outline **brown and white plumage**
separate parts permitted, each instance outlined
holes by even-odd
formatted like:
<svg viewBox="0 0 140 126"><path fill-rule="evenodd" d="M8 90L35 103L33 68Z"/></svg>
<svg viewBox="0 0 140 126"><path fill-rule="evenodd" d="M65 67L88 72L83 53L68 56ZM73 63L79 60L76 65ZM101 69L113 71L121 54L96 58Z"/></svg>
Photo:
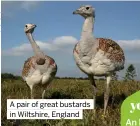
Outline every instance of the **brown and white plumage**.
<svg viewBox="0 0 140 126"><path fill-rule="evenodd" d="M93 25L95 17L95 10L92 6L88 5L84 5L86 6L81 6L80 8L73 12L73 14L78 14L84 17L85 19L85 21L82 30L81 37L80 41L76 44L74 49L73 51L75 60L77 65L83 72L87 74L93 86L94 94L94 99L96 99L96 85L94 80L94 76L105 76L107 80L107 83L104 95L104 115L105 113L108 101L109 95L109 90L110 92L109 86L111 79L112 74L117 71L122 70L124 67L125 58L124 53L121 47L114 41L110 39L102 38L95 38L93 35Z"/></svg>
<svg viewBox="0 0 140 126"><path fill-rule="evenodd" d="M76 59L75 59L77 64L83 71L88 71L85 73L93 74L97 76L100 76L107 75L107 72L109 75L111 71L112 72L123 69L124 67L124 63L125 59L123 51L119 45L114 41L110 39L102 38L96 38L97 41L95 42L98 42L98 46L96 46L96 50L94 46L90 53L91 53L89 56L88 54L80 57L81 52L80 45L79 43L76 44L73 52ZM103 72L98 71L98 67L99 69L99 70L104 67L105 68ZM86 64L85 70L83 68ZM84 66L82 68L82 62ZM93 55L91 54L93 53ZM85 59L87 60L84 60ZM93 67L95 68L92 68Z"/></svg>
<svg viewBox="0 0 140 126"><path fill-rule="evenodd" d="M44 87L44 92L42 93L42 97L44 97L45 90L50 83L53 79L54 78L57 71L57 66L53 58L50 57L46 55L41 51L39 47L34 40L32 36L32 32L33 32L35 27L37 27L33 24L26 24L25 28L25 32L31 44L35 54L35 56L33 56L27 59L24 64L22 72L22 76L23 78L26 82L30 88L31 90L31 98L33 98L33 94L32 92L34 85L40 85L43 89Z"/></svg>

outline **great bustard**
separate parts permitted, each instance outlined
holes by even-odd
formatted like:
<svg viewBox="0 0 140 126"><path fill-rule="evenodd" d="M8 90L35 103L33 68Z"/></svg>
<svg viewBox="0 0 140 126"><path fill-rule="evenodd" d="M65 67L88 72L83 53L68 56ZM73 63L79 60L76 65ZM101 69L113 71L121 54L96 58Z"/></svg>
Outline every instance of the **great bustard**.
<svg viewBox="0 0 140 126"><path fill-rule="evenodd" d="M74 54L74 58L78 67L85 73L87 74L90 80L93 87L94 93L94 100L96 97L96 90L97 90L94 78L94 76L105 76L107 81L106 88L104 94L104 113L105 115L107 105L108 103L110 89L109 86L111 79L112 74L117 71L122 70L124 67L125 58L124 53L120 46L114 41L110 39L102 38L95 38L93 34L93 26L95 19L95 10L92 6L88 5L84 5L86 6L81 6L80 8L73 12L73 14L78 14L84 17L85 21L83 25L81 36L81 38L77 44L76 44L73 52Z"/></svg>
<svg viewBox="0 0 140 126"><path fill-rule="evenodd" d="M57 70L57 66L53 58L50 57L46 55L42 52L37 44L34 39L32 35L33 32L36 26L37 25L31 24L26 24L24 29L25 33L27 36L30 42L33 49L35 55L27 59L27 61L25 61L24 66L22 72L22 76L24 80L25 80L27 84L30 88L31 92L31 98L35 98L33 96L33 89L34 85L38 85L42 87L44 90L42 94L42 98L44 98L45 91L47 87L53 79L55 77Z"/></svg>

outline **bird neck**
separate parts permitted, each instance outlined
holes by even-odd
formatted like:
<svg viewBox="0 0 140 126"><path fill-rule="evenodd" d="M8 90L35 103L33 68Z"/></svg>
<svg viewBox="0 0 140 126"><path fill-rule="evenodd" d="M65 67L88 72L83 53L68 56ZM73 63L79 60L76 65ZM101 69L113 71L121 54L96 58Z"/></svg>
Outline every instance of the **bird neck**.
<svg viewBox="0 0 140 126"><path fill-rule="evenodd" d="M94 36L92 35L93 31L93 27L94 19L91 15L91 17L87 17L84 22L81 34L81 39L85 39L87 36Z"/></svg>
<svg viewBox="0 0 140 126"><path fill-rule="evenodd" d="M81 34L81 38L79 44L80 44L81 54L82 52L84 56L85 55L88 53L89 53L89 52L96 43L97 42L93 40L95 40L93 34L93 30L94 20L95 20L92 16L87 18L86 18L84 23L83 26Z"/></svg>
<svg viewBox="0 0 140 126"><path fill-rule="evenodd" d="M35 56L36 56L40 58L44 58L44 54L40 49L40 48L35 41L31 33L26 33L27 36L30 42L34 52Z"/></svg>

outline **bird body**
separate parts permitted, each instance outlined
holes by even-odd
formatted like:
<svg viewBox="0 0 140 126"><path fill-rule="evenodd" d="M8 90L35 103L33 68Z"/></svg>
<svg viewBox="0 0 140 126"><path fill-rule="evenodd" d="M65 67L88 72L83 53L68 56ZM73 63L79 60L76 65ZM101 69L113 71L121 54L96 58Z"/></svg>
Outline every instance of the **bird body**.
<svg viewBox="0 0 140 126"><path fill-rule="evenodd" d="M33 49L35 55L27 59L24 64L22 72L22 76L23 78L26 82L30 88L31 90L31 98L35 98L33 96L33 89L34 85L38 85L42 87L44 90L42 94L42 98L44 98L45 91L47 87L53 79L55 77L57 70L57 66L53 58L50 57L46 55L41 51L39 47L34 40L32 34L36 26L37 25L31 24L26 24L24 30L30 42Z"/></svg>
<svg viewBox="0 0 140 126"><path fill-rule="evenodd" d="M114 40L103 38L96 38L96 44L93 45L93 46L86 54L82 55L82 52L80 48L80 42L75 45L74 52L73 50L75 60L77 65L81 70L87 74L92 74L96 76L102 76L109 75L109 74L119 70L123 69L123 67L125 59L123 51L118 44L113 41Z"/></svg>
<svg viewBox="0 0 140 126"><path fill-rule="evenodd" d="M36 57L34 56L31 57L27 59L29 60L25 61L23 69L22 74L23 79L29 84L27 85L38 84L38 83L42 85L42 86L46 86L51 82L55 75L57 71L57 66L54 60L51 58L47 56L45 56L45 64L43 65L38 65L36 62Z"/></svg>

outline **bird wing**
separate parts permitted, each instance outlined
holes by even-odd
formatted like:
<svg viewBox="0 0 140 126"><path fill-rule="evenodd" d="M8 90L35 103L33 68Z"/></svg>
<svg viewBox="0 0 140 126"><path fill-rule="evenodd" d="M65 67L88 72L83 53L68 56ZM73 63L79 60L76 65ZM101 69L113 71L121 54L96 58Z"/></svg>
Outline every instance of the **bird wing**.
<svg viewBox="0 0 140 126"><path fill-rule="evenodd" d="M100 50L104 52L104 56L107 58L104 58L101 62L106 66L113 66L111 65L115 66L111 68L114 70L119 70L124 69L124 65L125 59L124 53L121 47L114 41L110 39L102 38L97 38L98 42L99 40L99 45L97 49L97 52Z"/></svg>
<svg viewBox="0 0 140 126"><path fill-rule="evenodd" d="M30 72L31 68L35 68L34 63L33 65L34 56L33 56L29 58L25 61L22 72L22 75L23 79L28 76L28 75Z"/></svg>
<svg viewBox="0 0 140 126"><path fill-rule="evenodd" d="M99 48L98 46L97 50L101 49L100 50L104 51L105 54L107 54L107 58L111 60L112 61L118 62L122 62L126 60L125 59L124 53L121 47L114 41L110 39L102 38L97 38L97 39L99 42Z"/></svg>

